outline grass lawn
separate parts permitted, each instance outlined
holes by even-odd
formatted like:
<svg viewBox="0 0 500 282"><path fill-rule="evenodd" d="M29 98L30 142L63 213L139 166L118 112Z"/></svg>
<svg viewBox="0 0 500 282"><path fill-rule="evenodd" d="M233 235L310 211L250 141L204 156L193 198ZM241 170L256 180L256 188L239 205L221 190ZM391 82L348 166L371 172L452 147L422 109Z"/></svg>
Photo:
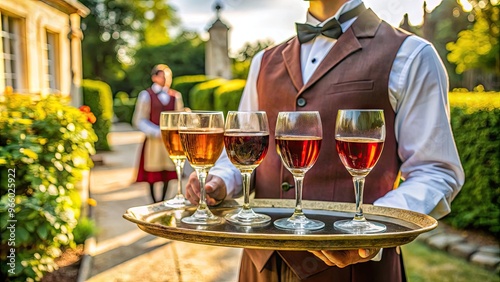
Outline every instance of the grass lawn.
<svg viewBox="0 0 500 282"><path fill-rule="evenodd" d="M492 271L488 271L481 267L473 265L463 259L453 257L446 253L441 251L432 249L420 242L415 241L402 247L404 260L407 276L409 282L473 282L477 281L484 282L500 282L500 277Z"/></svg>

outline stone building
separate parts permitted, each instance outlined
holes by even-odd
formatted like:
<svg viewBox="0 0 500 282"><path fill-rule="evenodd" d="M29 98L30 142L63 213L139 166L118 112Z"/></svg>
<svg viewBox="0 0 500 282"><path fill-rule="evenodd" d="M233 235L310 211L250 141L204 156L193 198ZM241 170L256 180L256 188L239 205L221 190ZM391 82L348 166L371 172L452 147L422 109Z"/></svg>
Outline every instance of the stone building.
<svg viewBox="0 0 500 282"><path fill-rule="evenodd" d="M231 79L232 77L231 61L228 54L228 35L230 27L221 20L220 16L221 4L215 4L216 14L216 19L208 29L209 35L209 39L206 46L205 63L206 67L206 76L219 77L227 79Z"/></svg>
<svg viewBox="0 0 500 282"><path fill-rule="evenodd" d="M81 43L83 36L80 26L80 20L89 14L89 9L76 0L41 0L37 1L25 0L0 0L0 96L8 88L12 88L15 93L48 94L57 93L71 98L71 103L76 106L81 104L80 88L82 77L82 56Z"/></svg>

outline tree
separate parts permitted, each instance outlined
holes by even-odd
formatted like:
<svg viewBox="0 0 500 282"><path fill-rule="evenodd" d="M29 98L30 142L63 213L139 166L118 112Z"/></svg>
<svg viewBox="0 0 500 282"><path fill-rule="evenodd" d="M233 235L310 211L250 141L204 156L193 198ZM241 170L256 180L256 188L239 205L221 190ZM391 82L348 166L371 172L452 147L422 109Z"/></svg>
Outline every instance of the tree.
<svg viewBox="0 0 500 282"><path fill-rule="evenodd" d="M140 90L143 90L151 85L151 80L150 71L155 64L163 63L168 65L172 70L174 77L179 76L188 75L205 74L205 42L201 40L198 34L191 32L184 32L173 41L165 45L155 46L146 46L136 51L134 55L136 61L134 65L126 69L126 81L118 90L124 91L131 94L131 96L136 96ZM123 85L128 86L128 88L123 87Z"/></svg>
<svg viewBox="0 0 500 282"><path fill-rule="evenodd" d="M176 25L178 21L174 14L174 10L163 0L79 0L91 10L90 14L82 20L82 28L85 37L82 42L83 58L83 77L105 81L113 86L113 82L122 80L125 76L123 66L133 64L133 52L142 46L149 44L153 45L164 44L171 41L167 31L168 27Z"/></svg>
<svg viewBox="0 0 500 282"><path fill-rule="evenodd" d="M262 41L258 41L252 44L247 42L237 53L235 58L233 62L233 74L234 78L246 79L247 78L250 65L252 58L260 51L274 44L272 40L266 40Z"/></svg>
<svg viewBox="0 0 500 282"><path fill-rule="evenodd" d="M472 6L470 16L474 18L474 22L471 28L459 32L457 41L448 43L446 47L450 52L448 56L448 60L456 65L456 73L462 73L469 70L479 70L494 77L495 82L500 86L500 2L493 0L488 1L486 0L469 0Z"/></svg>
<svg viewBox="0 0 500 282"><path fill-rule="evenodd" d="M425 11L424 18L424 22L422 26L410 26L406 17L401 27L411 32L423 37L432 43L441 58L449 76L450 87L453 89L463 87L463 79L461 74L457 74L455 70L456 66L447 60L446 59L449 53L445 46L450 42L458 39L457 34L461 31L468 28L472 25L468 18L468 13L464 12L457 0L444 0L431 12ZM425 4L423 9L426 9Z"/></svg>

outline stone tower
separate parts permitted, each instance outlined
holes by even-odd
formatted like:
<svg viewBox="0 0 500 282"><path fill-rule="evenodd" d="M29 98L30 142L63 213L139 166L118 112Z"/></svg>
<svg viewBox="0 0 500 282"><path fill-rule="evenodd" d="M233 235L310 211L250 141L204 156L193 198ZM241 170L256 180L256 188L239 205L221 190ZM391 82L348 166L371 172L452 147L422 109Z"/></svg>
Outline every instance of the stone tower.
<svg viewBox="0 0 500 282"><path fill-rule="evenodd" d="M228 53L228 33L230 28L220 20L220 11L222 7L219 2L215 6L217 18L208 29L209 35L209 39L206 46L205 62L206 68L206 76L221 77L227 79L231 79L232 75L231 62Z"/></svg>

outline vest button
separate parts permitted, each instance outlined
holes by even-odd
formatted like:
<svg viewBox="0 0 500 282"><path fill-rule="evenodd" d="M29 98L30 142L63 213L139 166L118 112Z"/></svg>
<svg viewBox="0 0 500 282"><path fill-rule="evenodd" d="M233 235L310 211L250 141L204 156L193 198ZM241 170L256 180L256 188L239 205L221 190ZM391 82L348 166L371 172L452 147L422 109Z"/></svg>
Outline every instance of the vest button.
<svg viewBox="0 0 500 282"><path fill-rule="evenodd" d="M294 186L289 184L288 182L283 182L281 185L282 190L286 192L287 191L293 188L294 188Z"/></svg>
<svg viewBox="0 0 500 282"><path fill-rule="evenodd" d="M307 104L306 99L302 98L299 98L297 101L297 106L302 107L303 107Z"/></svg>

